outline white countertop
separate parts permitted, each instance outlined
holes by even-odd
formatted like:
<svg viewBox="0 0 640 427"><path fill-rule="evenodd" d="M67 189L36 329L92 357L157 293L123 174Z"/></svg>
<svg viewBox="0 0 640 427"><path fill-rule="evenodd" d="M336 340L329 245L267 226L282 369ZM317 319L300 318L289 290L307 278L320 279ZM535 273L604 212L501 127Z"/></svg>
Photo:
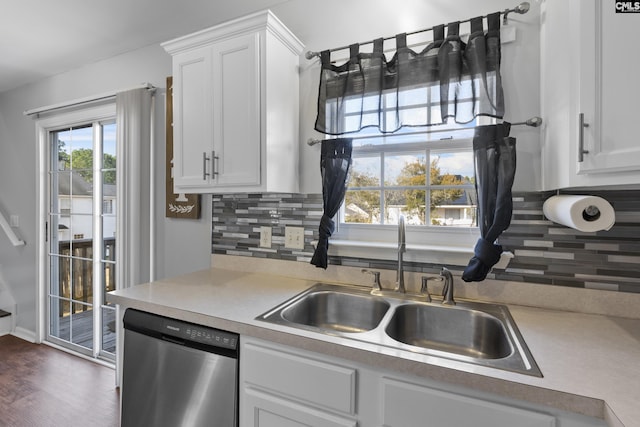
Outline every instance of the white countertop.
<svg viewBox="0 0 640 427"><path fill-rule="evenodd" d="M256 317L316 283L316 280L305 280L264 273L248 273L214 268L170 279L162 280L108 293L107 301L121 305L251 336L404 373L446 382L604 419L612 426L640 427L640 320L527 307L509 304L510 311L544 377L540 378L489 368L465 364L455 369L428 356L396 351L382 346L366 345L355 341L258 321Z"/></svg>

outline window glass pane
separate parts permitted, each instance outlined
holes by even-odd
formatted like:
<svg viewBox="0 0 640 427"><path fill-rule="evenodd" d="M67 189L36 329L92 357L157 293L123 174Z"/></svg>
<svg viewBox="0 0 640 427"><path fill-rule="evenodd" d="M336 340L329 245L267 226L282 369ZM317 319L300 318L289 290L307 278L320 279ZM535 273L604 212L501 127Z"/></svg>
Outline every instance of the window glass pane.
<svg viewBox="0 0 640 427"><path fill-rule="evenodd" d="M362 138L359 137L365 135L363 136L369 135L364 130L358 134L359 138L352 141L353 148L360 148L358 147L368 146L381 145L385 143L385 137L381 136ZM367 128L368 130L372 130L372 128Z"/></svg>
<svg viewBox="0 0 640 427"><path fill-rule="evenodd" d="M363 101L362 97L358 96L352 96L344 99L340 105L344 112L344 114L352 114L357 112L358 116L362 109L363 105Z"/></svg>
<svg viewBox="0 0 640 427"><path fill-rule="evenodd" d="M93 170L83 170L77 171L75 170L71 172L71 178L69 182L68 208L70 208L71 212L77 214L91 214L93 210L92 196L93 194Z"/></svg>
<svg viewBox="0 0 640 427"><path fill-rule="evenodd" d="M366 111L376 111L376 115L379 109L380 97L376 95L374 96L365 96L363 99L363 109Z"/></svg>
<svg viewBox="0 0 640 427"><path fill-rule="evenodd" d="M360 115L355 115L357 116L350 116L345 118L345 128L348 129L354 127L359 127L360 125Z"/></svg>
<svg viewBox="0 0 640 427"><path fill-rule="evenodd" d="M68 239L72 240L72 244L74 251L78 249L78 253L82 253L86 252L86 247L91 248L91 242L93 230L92 217L91 215L70 215L69 220L70 224L68 232Z"/></svg>
<svg viewBox="0 0 640 427"><path fill-rule="evenodd" d="M385 186L422 186L426 185L426 155L423 153L411 153L400 155L389 155L385 156L384 164Z"/></svg>
<svg viewBox="0 0 640 427"><path fill-rule="evenodd" d="M113 124L105 124L103 127L103 162L102 169L104 170L108 169L115 170L116 166L116 127L115 123ZM115 183L115 179L114 177L113 183Z"/></svg>
<svg viewBox="0 0 640 427"><path fill-rule="evenodd" d="M427 102L429 93L427 87L417 87L412 89L402 90L399 93L400 105L408 107L417 106L424 106ZM408 111L410 108L407 108Z"/></svg>
<svg viewBox="0 0 640 427"><path fill-rule="evenodd" d="M93 286L92 261L73 259L72 262L73 273L72 280L72 299L76 301L81 301L87 303L92 303L93 299Z"/></svg>
<svg viewBox="0 0 640 427"><path fill-rule="evenodd" d="M454 152L434 151L431 155L431 185L454 185L473 184L474 176L474 165L473 154L471 151L461 152Z"/></svg>
<svg viewBox="0 0 640 427"><path fill-rule="evenodd" d="M50 301L50 311L49 315L50 321L50 335L68 341L70 338L70 302L68 301L52 297Z"/></svg>
<svg viewBox="0 0 640 427"><path fill-rule="evenodd" d="M61 132L57 132L52 134L53 141L58 153L57 158L56 167L52 167L51 170L56 170L60 171L69 170L71 167L70 159L71 161L71 147L69 143L69 131L63 131ZM55 160L55 154L54 157Z"/></svg>
<svg viewBox="0 0 640 427"><path fill-rule="evenodd" d="M344 204L344 219L346 223L357 223L380 224L380 191L374 190L351 190L346 192Z"/></svg>
<svg viewBox="0 0 640 427"><path fill-rule="evenodd" d="M91 125L83 127L71 129L62 133L60 138L64 143L66 147L69 147L70 152L69 167L67 168L78 172L82 175L87 171L92 171L93 167L93 129ZM88 180L90 178L84 177Z"/></svg>
<svg viewBox="0 0 640 427"><path fill-rule="evenodd" d="M476 227L476 198L474 189L454 188L449 189L440 189L431 191L430 203L431 225L451 226L460 227Z"/></svg>
<svg viewBox="0 0 640 427"><path fill-rule="evenodd" d="M102 218L102 229L104 238L114 240L116 233L116 223L117 195L115 177L115 170L113 171L108 171L103 173L103 183Z"/></svg>
<svg viewBox="0 0 640 427"><path fill-rule="evenodd" d="M102 349L109 353L115 354L116 348L115 315L115 308L107 306L102 308Z"/></svg>
<svg viewBox="0 0 640 427"><path fill-rule="evenodd" d="M425 225L425 190L385 190L385 224L398 224L398 219L400 215L405 215L406 224L411 225Z"/></svg>
<svg viewBox="0 0 640 427"><path fill-rule="evenodd" d="M91 306L77 303L73 303L73 312L71 316L71 342L86 348L91 349L93 348L93 311Z"/></svg>
<svg viewBox="0 0 640 427"><path fill-rule="evenodd" d="M115 274L116 276L115 266L116 266L114 262L106 262L102 261L103 271L103 283L105 292L109 292L116 289L115 284ZM104 252L106 257L113 258L115 257L115 248L113 245L105 244ZM106 301L105 297L102 301Z"/></svg>
<svg viewBox="0 0 640 427"><path fill-rule="evenodd" d="M70 213L71 205L70 199L71 195L71 172L67 171L68 172L53 172L51 175L51 184L53 189L57 188L58 193L58 197L51 199L51 212L58 213L64 212L68 215Z"/></svg>
<svg viewBox="0 0 640 427"><path fill-rule="evenodd" d="M70 298L71 294L71 262L70 258L66 257L51 256L50 260L51 278L50 284L51 284L49 292L54 296L60 296L66 298ZM67 248L61 248L61 252L69 253L68 244L67 242Z"/></svg>
<svg viewBox="0 0 640 427"><path fill-rule="evenodd" d="M380 159L379 155L374 157L354 157L352 161L352 165L349 178L348 187L369 187L380 186L381 178Z"/></svg>

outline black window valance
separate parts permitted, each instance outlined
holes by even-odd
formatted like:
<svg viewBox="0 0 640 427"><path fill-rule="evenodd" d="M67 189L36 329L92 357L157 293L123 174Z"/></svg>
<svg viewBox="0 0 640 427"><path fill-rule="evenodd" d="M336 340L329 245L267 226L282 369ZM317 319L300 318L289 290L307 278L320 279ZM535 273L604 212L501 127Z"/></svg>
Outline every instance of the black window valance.
<svg viewBox="0 0 640 427"><path fill-rule="evenodd" d="M501 49L500 40L500 12L487 16L487 27L485 32L483 17L470 19L471 30L468 40L465 44L459 34L460 22L453 22L446 25L433 26L434 40L420 52L416 52L407 46L406 33L396 35L396 51L391 60L387 61L383 48L383 39L374 40L373 52L360 52L360 44L350 45L350 59L341 65L333 65L330 51L322 51L321 56L321 71L318 104L318 113L314 129L325 134L338 135L360 131L364 128L373 127L384 133L393 132L405 126L429 126L447 123L450 119L461 124L472 122L478 116L502 118L504 114L504 103L500 72Z"/></svg>

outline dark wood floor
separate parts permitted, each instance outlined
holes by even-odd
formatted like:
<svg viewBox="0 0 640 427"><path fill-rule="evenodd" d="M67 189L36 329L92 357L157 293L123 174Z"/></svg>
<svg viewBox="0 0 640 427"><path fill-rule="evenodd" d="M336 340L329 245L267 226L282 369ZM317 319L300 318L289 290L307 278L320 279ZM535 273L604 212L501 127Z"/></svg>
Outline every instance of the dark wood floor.
<svg viewBox="0 0 640 427"><path fill-rule="evenodd" d="M86 427L117 427L119 415L119 394L115 386L115 370L80 358L45 345L33 344L10 335L0 336L0 427Z"/></svg>

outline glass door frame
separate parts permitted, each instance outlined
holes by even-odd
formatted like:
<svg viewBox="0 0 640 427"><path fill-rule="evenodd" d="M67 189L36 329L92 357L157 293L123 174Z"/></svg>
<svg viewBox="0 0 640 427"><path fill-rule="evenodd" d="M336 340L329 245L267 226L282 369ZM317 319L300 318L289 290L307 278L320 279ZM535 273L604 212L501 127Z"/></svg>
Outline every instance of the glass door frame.
<svg viewBox="0 0 640 427"><path fill-rule="evenodd" d="M36 307L38 319L34 341L48 343L110 365L115 363L116 353L103 352L102 327L102 317L104 298L102 219L103 202L102 191L102 125L114 123L116 118L115 101L105 104L59 114L39 120L36 125L38 141L38 166L39 176L37 182L38 210L38 295ZM54 232L50 226L49 216L51 189L50 169L52 165L53 147L58 145L52 143L52 134L66 128L80 127L92 123L93 131L94 146L94 153L100 150L100 162L93 161L93 175L99 179L94 183L92 227L94 231L99 230L98 234L93 236L92 250L93 298L93 344L91 349L51 336L50 331L49 287L51 275L49 246L51 243L50 234ZM116 220L116 236L120 226ZM116 258L115 265L119 264Z"/></svg>

